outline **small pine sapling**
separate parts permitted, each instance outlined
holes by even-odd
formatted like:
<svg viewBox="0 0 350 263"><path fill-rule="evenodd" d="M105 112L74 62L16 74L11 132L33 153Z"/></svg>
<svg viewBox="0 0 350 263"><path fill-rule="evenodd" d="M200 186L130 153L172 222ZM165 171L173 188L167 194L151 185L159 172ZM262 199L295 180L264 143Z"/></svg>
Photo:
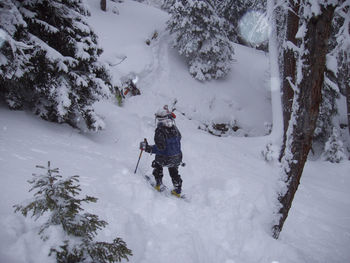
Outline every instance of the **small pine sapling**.
<svg viewBox="0 0 350 263"><path fill-rule="evenodd" d="M334 127L331 135L325 145L325 148L323 153L322 156L324 160L329 161L333 163L338 163L344 159L346 159L346 156L342 141L338 138L338 132L336 128Z"/></svg>
<svg viewBox="0 0 350 263"><path fill-rule="evenodd" d="M101 242L94 242L93 239L97 235L97 231L105 227L108 223L102 220L96 215L88 213L80 214L84 209L80 206L84 203L97 202L97 198L89 196L80 199L76 197L80 193L79 180L79 176L76 175L63 179L59 172L59 168L51 169L49 161L47 167L37 166L35 167L46 170L46 174L33 174L33 178L28 181L32 186L31 191L35 190L34 198L23 204L14 206L16 212L21 212L25 217L31 213L32 217L36 220L48 211L49 215L48 219L40 228L39 235L45 241L50 237L45 234L45 231L52 226L61 226L67 238L61 246L51 248L49 255L55 254L58 263L98 262L100 263L109 262L119 262L123 259L128 260L128 256L132 256L132 251L128 249L125 242L119 238L114 238L113 243Z"/></svg>

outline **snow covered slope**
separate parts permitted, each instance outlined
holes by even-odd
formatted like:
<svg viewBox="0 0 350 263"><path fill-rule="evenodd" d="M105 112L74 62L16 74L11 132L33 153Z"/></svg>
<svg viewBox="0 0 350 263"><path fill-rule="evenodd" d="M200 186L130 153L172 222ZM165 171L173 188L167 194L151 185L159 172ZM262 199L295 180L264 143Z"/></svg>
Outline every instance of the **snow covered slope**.
<svg viewBox="0 0 350 263"><path fill-rule="evenodd" d="M271 106L269 100L270 95L268 81L268 61L264 53L256 51L237 45L235 49L236 61L233 65L231 74L224 80L202 83L193 79L188 72L185 62L171 46L171 38L165 30L168 15L153 7L140 4L134 1L126 1L122 4L110 2L107 14L99 9L99 1L89 1L90 9L93 15L89 20L100 37L100 43L105 52L101 58L111 65L115 79L115 83L119 83L119 79L132 74L136 74L140 80L137 87L141 89L142 96L129 101L126 106L130 111L142 109L142 114L151 117L158 108L165 104L170 104L174 99L178 99L177 109L189 118L196 120L200 123L231 123L235 121L248 135L265 135L265 122L271 122ZM158 32L158 37L151 41L151 46L146 45L146 40L151 38L154 32ZM112 12L118 8L119 15Z"/></svg>
<svg viewBox="0 0 350 263"><path fill-rule="evenodd" d="M350 165L348 161L335 165L323 162L308 162L292 210L279 240L271 238L270 230L273 218L278 167L265 163L260 153L268 139L264 136L248 137L215 137L197 128L201 123L209 121L228 121L234 118L252 135L264 135L264 122L272 121L268 90L267 59L263 53L237 46L236 59L231 74L224 80L201 83L191 79L184 62L171 47L169 35L164 31L167 14L155 8L132 1L121 3L108 2L108 13L99 11L99 0L88 0L92 16L89 20L100 37L100 43L105 51L103 59L110 64L116 64L126 56L125 60L112 68L115 84L122 77L132 72L138 75L142 95L128 99L122 107L118 107L114 101L101 102L96 105L98 113L105 117L106 130L95 134L82 133L67 126L49 123L24 112L14 112L0 106L0 263L37 263L56 262L47 256L51 243L60 242L60 233L52 231L51 239L44 243L37 234L41 222L13 213L13 205L31 197L28 181L37 164L45 165L50 160L53 167L59 167L63 176L79 174L83 193L98 197L98 203L87 206L86 210L98 215L110 224L97 236L101 240L111 241L116 236L122 237L135 254L129 261L135 263L266 263L349 262L350 226ZM180 168L184 191L191 198L190 202L162 196L150 189L140 175L152 173L150 165L154 157L145 153L142 157L137 175L133 174L139 153L138 146L145 136L153 144L154 121L153 114L161 106L177 98L177 124L183 136L182 145L186 167ZM155 29L160 35L148 47L144 41L151 37ZM167 185L172 186L166 170L164 180ZM113 13L117 7L119 14Z"/></svg>

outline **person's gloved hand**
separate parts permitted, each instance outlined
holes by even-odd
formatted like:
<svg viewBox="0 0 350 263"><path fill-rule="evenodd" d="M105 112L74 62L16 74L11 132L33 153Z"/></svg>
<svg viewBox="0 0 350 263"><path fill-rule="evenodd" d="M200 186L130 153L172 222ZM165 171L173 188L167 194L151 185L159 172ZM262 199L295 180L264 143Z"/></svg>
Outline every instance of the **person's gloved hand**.
<svg viewBox="0 0 350 263"><path fill-rule="evenodd" d="M147 141L144 141L140 142L140 150L144 150L146 152L151 153L152 149L151 146L148 145Z"/></svg>
<svg viewBox="0 0 350 263"><path fill-rule="evenodd" d="M151 146L147 144L145 150L145 152L150 153L152 152L152 147Z"/></svg>
<svg viewBox="0 0 350 263"><path fill-rule="evenodd" d="M142 141L141 143L140 141L140 148L139 146L140 150L145 150L147 145L147 142Z"/></svg>

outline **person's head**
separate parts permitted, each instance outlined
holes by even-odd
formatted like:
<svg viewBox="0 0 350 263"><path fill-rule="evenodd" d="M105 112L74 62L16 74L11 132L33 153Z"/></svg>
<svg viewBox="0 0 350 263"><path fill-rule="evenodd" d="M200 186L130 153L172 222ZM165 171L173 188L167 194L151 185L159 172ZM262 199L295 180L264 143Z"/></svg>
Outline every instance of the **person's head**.
<svg viewBox="0 0 350 263"><path fill-rule="evenodd" d="M175 125L175 121L173 120L177 117L176 116L174 113L170 112L167 105L165 105L165 106L156 112L155 116L156 122L156 126L158 127L160 126L171 127Z"/></svg>

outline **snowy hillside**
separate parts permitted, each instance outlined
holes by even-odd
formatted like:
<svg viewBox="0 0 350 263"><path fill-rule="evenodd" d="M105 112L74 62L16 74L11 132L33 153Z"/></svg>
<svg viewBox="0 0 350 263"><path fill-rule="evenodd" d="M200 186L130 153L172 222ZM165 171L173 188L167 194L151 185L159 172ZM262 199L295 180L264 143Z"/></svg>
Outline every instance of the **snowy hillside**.
<svg viewBox="0 0 350 263"><path fill-rule="evenodd" d="M265 131L264 122L271 122L271 107L269 102L268 75L268 62L263 52L256 52L238 45L235 50L237 62L233 64L232 73L225 80L208 82L204 84L195 80L189 75L185 62L171 46L171 40L165 29L165 25L168 15L158 9L131 1L126 4L110 3L107 14L98 9L99 4L96 0L94 6L91 2L91 10L93 15L89 20L96 32L100 33L100 44L105 51L102 57L106 62L113 65L118 64L112 67L116 83L119 83L119 79L136 73L140 80L138 86L143 96L132 99L126 106L130 111L142 109L142 115L152 118L156 110L163 105L172 103L174 99L178 99L177 109L188 117L201 123L212 122L232 122L236 120L238 125L251 135L263 135ZM151 46L146 45L146 40L151 38L155 31L159 33L157 39L151 41ZM248 56L252 52L256 54L252 59ZM119 15L114 14L112 10L118 10ZM145 100L148 105L144 106Z"/></svg>
<svg viewBox="0 0 350 263"><path fill-rule="evenodd" d="M230 74L223 80L204 83L196 81L189 75L185 62L171 46L171 38L165 30L165 25L168 15L156 8L128 0L121 3L107 1L107 13L99 10L99 0L88 0L87 4L92 14L88 19L98 36L103 51L102 60L110 64L115 83L120 83L123 77L133 75L139 78L137 85L142 95L128 98L120 108L115 100L99 102L96 106L97 112L104 117L106 129L96 134L83 133L66 126L46 122L26 112L14 112L0 105L0 169L1 173L0 196L0 263L40 263L55 262L54 258L47 257L50 245L61 241L61 233L52 231L50 240L43 242L37 234L41 222L15 214L12 206L32 196L27 181L36 170L35 165L44 165L50 160L53 167L59 167L63 176L80 175L82 193L98 197L97 204L86 206L86 210L96 214L110 224L97 235L99 240L110 241L117 236L121 237L133 252L130 262L137 263L266 263L277 263L350 262L350 224L350 163L346 161L339 164L318 161L308 162L291 211L279 240L272 239L270 231L276 202L278 166L264 162L261 152L269 140L265 125L272 120L268 76L268 59L264 53L240 46L235 46L235 60ZM137 175L134 171L139 153L139 142L146 138L153 144L154 124L154 112L165 104L170 104L176 99L176 123L182 134L182 143L185 166L180 168L184 191L190 198L190 202L160 195L152 190L140 175L152 173L151 163L154 157L143 153ZM206 124L235 122L240 128L233 136L217 137L199 128ZM148 46L145 41L151 38L156 30L159 36ZM164 180L170 188L171 181L166 170Z"/></svg>

